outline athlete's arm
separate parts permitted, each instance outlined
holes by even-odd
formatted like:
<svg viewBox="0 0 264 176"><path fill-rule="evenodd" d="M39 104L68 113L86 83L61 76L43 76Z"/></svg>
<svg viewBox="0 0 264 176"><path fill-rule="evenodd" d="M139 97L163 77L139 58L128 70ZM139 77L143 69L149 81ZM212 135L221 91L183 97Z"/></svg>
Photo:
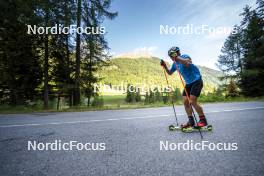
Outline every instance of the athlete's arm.
<svg viewBox="0 0 264 176"><path fill-rule="evenodd" d="M166 71L169 75L172 75L174 73L170 70L169 70L167 66L164 67Z"/></svg>
<svg viewBox="0 0 264 176"><path fill-rule="evenodd" d="M179 62L185 66L188 67L189 65L190 63L191 65L192 61L190 57L186 59L185 59L180 56L178 56L173 59L178 62Z"/></svg>
<svg viewBox="0 0 264 176"><path fill-rule="evenodd" d="M168 68L166 64L162 59L160 63L161 65L162 66L163 66L167 73L167 74L171 75L173 72L170 70Z"/></svg>

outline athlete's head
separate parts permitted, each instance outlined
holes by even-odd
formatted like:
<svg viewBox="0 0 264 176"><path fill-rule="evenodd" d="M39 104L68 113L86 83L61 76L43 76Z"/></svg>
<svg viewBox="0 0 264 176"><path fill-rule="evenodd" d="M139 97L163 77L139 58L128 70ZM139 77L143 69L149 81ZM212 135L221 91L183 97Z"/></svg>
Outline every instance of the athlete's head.
<svg viewBox="0 0 264 176"><path fill-rule="evenodd" d="M180 55L180 51L179 47L172 47L168 50L168 54L171 59L172 59L176 56L178 55L179 56Z"/></svg>

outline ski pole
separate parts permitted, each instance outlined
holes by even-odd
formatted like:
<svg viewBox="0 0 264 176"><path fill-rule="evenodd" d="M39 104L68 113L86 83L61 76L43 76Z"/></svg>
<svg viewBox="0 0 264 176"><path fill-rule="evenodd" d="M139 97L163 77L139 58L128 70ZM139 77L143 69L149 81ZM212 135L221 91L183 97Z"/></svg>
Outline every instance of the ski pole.
<svg viewBox="0 0 264 176"><path fill-rule="evenodd" d="M197 119L194 112L190 99L190 98L186 89L185 84L183 80L182 76L180 72L176 61L174 59L174 64L176 65L176 69L180 78L181 81L184 88L185 93L190 106L195 120L196 124L198 123L197 120ZM201 137L202 140L203 138L203 136L201 131L199 127L198 129Z"/></svg>
<svg viewBox="0 0 264 176"><path fill-rule="evenodd" d="M172 98L171 101L173 108L174 113L177 126L179 126L176 112L173 100ZM166 80L168 88L169 86L169 84L166 72L164 66L163 68L164 73ZM170 91L170 93L171 93L171 92Z"/></svg>

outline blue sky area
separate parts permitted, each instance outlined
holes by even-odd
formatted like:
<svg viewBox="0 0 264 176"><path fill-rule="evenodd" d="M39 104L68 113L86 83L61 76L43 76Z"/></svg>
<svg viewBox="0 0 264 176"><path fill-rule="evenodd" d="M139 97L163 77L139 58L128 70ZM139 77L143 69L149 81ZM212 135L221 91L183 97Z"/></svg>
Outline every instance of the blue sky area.
<svg viewBox="0 0 264 176"><path fill-rule="evenodd" d="M118 55L126 53L149 53L160 58L168 59L167 50L172 46L180 46L182 54L189 54L195 64L217 69L215 65L222 46L228 34L223 33L217 34L209 34L208 30L201 34L184 34L182 31L176 34L171 33L166 35L160 33L160 25L178 28L179 26L186 27L186 25L193 25L193 27L200 27L204 24L208 28L232 28L235 24L239 24L242 18L238 15L242 12L243 7L247 4L251 6L255 6L255 1L249 0L206 0L202 1L194 0L113 0L111 8L112 11L116 11L120 14L113 21L106 20L103 25L106 29L107 33L106 36L112 55Z"/></svg>

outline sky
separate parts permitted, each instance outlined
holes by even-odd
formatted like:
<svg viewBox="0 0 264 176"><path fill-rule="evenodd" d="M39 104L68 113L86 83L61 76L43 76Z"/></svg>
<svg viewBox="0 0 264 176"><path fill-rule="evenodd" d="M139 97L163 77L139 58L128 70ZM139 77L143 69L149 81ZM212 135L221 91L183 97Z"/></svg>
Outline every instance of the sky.
<svg viewBox="0 0 264 176"><path fill-rule="evenodd" d="M217 69L216 65L218 57L225 40L229 34L228 30L232 29L236 23L238 25L243 17L239 16L246 4L255 7L255 0L206 0L202 1L196 0L113 0L111 7L111 11L118 11L118 16L113 20L105 20L103 24L106 30L106 39L110 48L110 52L113 56L131 53L147 53L169 61L167 54L168 49L173 46L179 46L182 54L187 54L191 57L194 64L205 66L210 68ZM165 34L165 30L160 31L161 26L166 27L166 24L171 31ZM205 30L202 33L201 29L203 26ZM193 32L196 28L198 33ZM208 32L209 27L212 32ZM217 31L214 34L213 30ZM191 33L191 27L193 31Z"/></svg>

